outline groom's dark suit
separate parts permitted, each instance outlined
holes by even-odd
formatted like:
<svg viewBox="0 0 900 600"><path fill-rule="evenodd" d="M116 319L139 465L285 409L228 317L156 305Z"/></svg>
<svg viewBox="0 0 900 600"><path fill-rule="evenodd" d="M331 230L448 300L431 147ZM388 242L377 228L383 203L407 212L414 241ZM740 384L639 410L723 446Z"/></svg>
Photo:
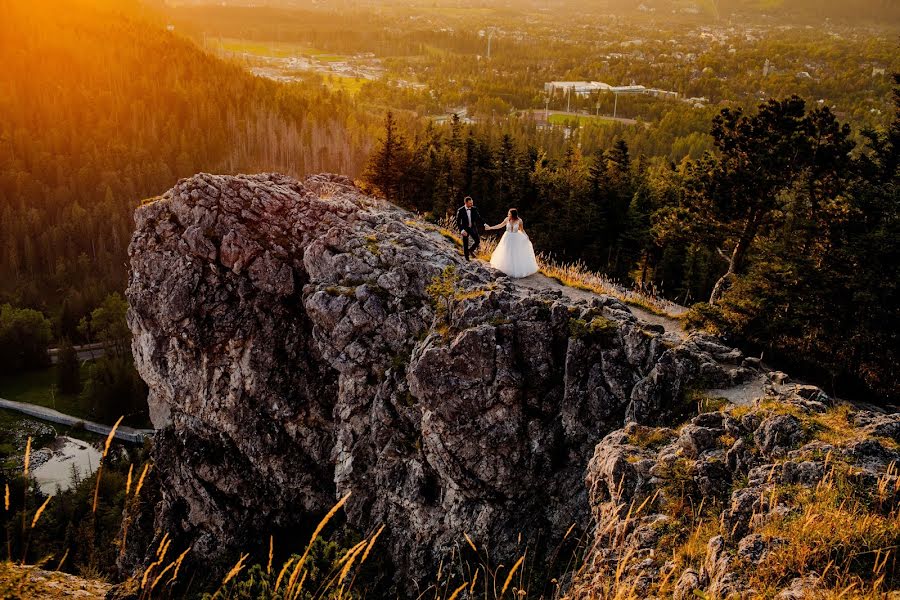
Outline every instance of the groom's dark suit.
<svg viewBox="0 0 900 600"><path fill-rule="evenodd" d="M479 228L484 226L485 222L478 211L477 207L473 205L469 210L464 206L459 209L456 214L456 223L461 232L468 233L463 238L463 246L465 259L469 260L470 253L474 254L480 243ZM469 243L470 239L473 243L470 248Z"/></svg>

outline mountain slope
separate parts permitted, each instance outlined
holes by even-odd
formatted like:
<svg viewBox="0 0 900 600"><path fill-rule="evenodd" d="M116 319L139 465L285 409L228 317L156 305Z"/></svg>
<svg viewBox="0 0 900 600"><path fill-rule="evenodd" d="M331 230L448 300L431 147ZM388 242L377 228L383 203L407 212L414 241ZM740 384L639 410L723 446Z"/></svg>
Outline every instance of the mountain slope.
<svg viewBox="0 0 900 600"><path fill-rule="evenodd" d="M264 168L299 174L327 169L353 174L359 171L370 146L364 124L351 131L347 124L350 108L345 99L322 90L279 85L250 75L238 67L209 56L158 21L152 12L133 1L73 0L22 2L4 0L0 25L0 78L5 86L0 98L0 238L3 249L0 265L0 298L37 306L56 305L67 299L86 310L110 290L123 288L125 245L132 227L131 212L136 201L168 187L175 180L201 170L232 172Z"/></svg>

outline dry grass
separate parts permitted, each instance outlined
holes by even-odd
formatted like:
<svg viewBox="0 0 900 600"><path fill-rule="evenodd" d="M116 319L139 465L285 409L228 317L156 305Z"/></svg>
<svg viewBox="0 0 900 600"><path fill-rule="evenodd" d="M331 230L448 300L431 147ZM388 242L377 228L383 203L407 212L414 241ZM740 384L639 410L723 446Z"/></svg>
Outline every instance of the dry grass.
<svg viewBox="0 0 900 600"><path fill-rule="evenodd" d="M654 314L680 320L687 309L655 294L639 290L630 290L605 276L589 269L579 261L571 263L560 263L549 254L540 253L536 256L540 271L544 275L559 282L563 285L605 296L613 297L629 305L642 308ZM438 232L461 249L463 240L456 230L454 219L447 217L434 226L426 224L426 228ZM497 236L483 236L475 257L488 263L499 240Z"/></svg>
<svg viewBox="0 0 900 600"><path fill-rule="evenodd" d="M849 421L853 409L847 404L842 404L831 408L823 415L815 415L811 418L814 425L814 435L816 439L830 444L839 446L856 439L859 433Z"/></svg>
<svg viewBox="0 0 900 600"><path fill-rule="evenodd" d="M762 530L764 537L781 542L752 574L752 583L762 590L774 590L791 578L814 573L825 578L829 587L836 591L852 588L852 597L881 597L887 586L898 583L887 579L897 573L897 553L900 546L900 518L897 501L900 484L894 464L880 479L874 489L861 489L854 480L852 468L845 465L833 465L829 475L815 488L780 488L774 493L790 497L790 502L799 509L771 520Z"/></svg>
<svg viewBox="0 0 900 600"><path fill-rule="evenodd" d="M24 566L0 560L0 598L20 600L44 600L73 597L83 600L103 600L111 587L108 583L94 579L77 577L69 574L46 570L38 566Z"/></svg>
<svg viewBox="0 0 900 600"><path fill-rule="evenodd" d="M476 598L481 597L487 600L499 600L503 598L524 598L530 595L529 582L533 579L527 571L534 564L526 562L528 555L527 544L518 559L511 565L497 564L491 559L487 544L478 545L468 533L463 533L463 538L452 550L446 562L442 561L438 569L434 583L420 593L417 600L441 600L460 597ZM563 542L569 536L574 526L563 536ZM520 533L519 539L520 545L524 542ZM534 597L542 595L535 592Z"/></svg>
<svg viewBox="0 0 900 600"><path fill-rule="evenodd" d="M900 546L900 522L896 500L900 491L896 468L892 466L870 493L853 488L850 472L836 468L815 488L794 487L778 489L771 499L777 501L780 494L797 508L782 516L776 516L758 531L768 540L772 540L772 550L759 565L736 565L737 570L747 579L746 586L757 591L753 597L772 598L795 578L809 576L821 577L822 589L815 593L814 598L848 598L870 600L896 597L897 553ZM717 513L720 507L705 507L701 505L686 514L682 512L660 526L662 531L654 553L661 568L660 575L647 591L639 592L627 576L646 557L628 548L623 537L611 534L604 538L607 547L619 552L620 559L605 566L601 562L588 569L589 562L576 572L574 587L563 597L581 600L637 600L648 596L671 597L678 577L685 568L700 569L707 555L709 539L722 533ZM627 522L641 517L645 506L656 506L652 499L638 507L632 506L624 520L614 518L597 529L609 532L625 529Z"/></svg>
<svg viewBox="0 0 900 600"><path fill-rule="evenodd" d="M765 489L766 506L784 508L759 516L752 530L770 542L768 555L757 565L735 561L734 568L748 589L756 590L753 597L773 598L796 578L815 577L823 587L811 594L816 598L851 598L869 600L898 597L898 551L900 547L900 481L897 463L891 464L875 483L867 472L849 463L837 452L823 457L827 474L817 486L775 484ZM672 597L677 579L686 567L699 570L707 556L709 539L717 535L729 535L721 530L720 516L723 506L707 503L692 486L691 462L679 459L654 474L660 479L657 495L634 507L634 502L623 520L613 511L607 523L601 519L598 528L602 549L615 551L618 560L596 562L593 569L579 569L569 597L580 600L629 600L646 597ZM736 407L731 414L760 410L769 414L790 414L801 420L810 440L824 441L835 446L845 446L864 438L852 424L852 406L838 405L822 413L807 413L797 406L767 400L754 408ZM638 593L626 575L637 570L647 555L631 551L620 531L626 530L629 520L638 520L647 506L647 512L664 514L669 519L659 521L659 537L651 555L660 572L649 588ZM630 436L629 444L653 448L666 439L661 430L640 427ZM726 448L736 441L732 435L719 439ZM742 488L742 481L736 480L733 489Z"/></svg>
<svg viewBox="0 0 900 600"><path fill-rule="evenodd" d="M707 554L708 541L720 533L720 525L717 518L700 518L692 529L688 529L689 533L681 543L675 545L672 553L674 562L682 568L701 566Z"/></svg>
<svg viewBox="0 0 900 600"><path fill-rule="evenodd" d="M738 419L752 412L758 411L771 414L790 415L795 417L802 421L810 419L809 414L799 407L793 404L781 402L771 398L767 398L759 402L739 405L730 409L731 416Z"/></svg>
<svg viewBox="0 0 900 600"><path fill-rule="evenodd" d="M829 473L816 487L774 486L767 493L770 507L782 502L793 510L776 514L756 530L773 543L769 556L759 565L740 569L750 585L765 597L772 597L794 578L813 574L822 578L825 588L816 598L883 598L897 583L897 554L900 547L900 480L897 465L893 463L874 485L861 477L859 469L828 456ZM647 556L626 547L628 524L659 510L670 519L659 523L662 529L654 553L660 566L669 561L649 591L661 597L670 597L679 574L687 567L699 568L706 556L708 539L721 533L718 515L722 507L694 501L691 461L680 458L658 475L663 481L656 495L631 505L624 519L612 514L597 523L598 539L620 559L607 563L591 562L600 547L588 548L579 542L565 571L573 573L573 585L565 588L534 573L527 543L512 565L497 564L488 553L488 546L464 533L448 561L440 566L434 583L423 590L418 600L452 600L481 597L487 600L534 598L610 600L638 600L648 593L637 589L632 573ZM263 570L248 569L248 553L234 563L211 598L244 598L249 577L265 577L272 600L317 599L341 600L363 596L356 581L385 528L377 528L334 560L328 572L321 572L309 555L328 524L348 500L349 495L341 499L318 523L302 555L289 558L278 571L271 566L275 540L269 539L268 563ZM852 407L840 404L821 414L807 413L793 405L766 400L754 409L797 416L812 437L839 447L860 438L852 423ZM137 599L171 597L189 548L175 550L167 534L159 540L151 563L134 582ZM657 449L672 440L672 430L638 426L628 442L641 448ZM132 476L137 470L130 467L125 496L126 505L136 503L151 466L145 463L134 486ZM27 535L40 525L41 515L51 501L49 497L23 526ZM129 523L123 523L121 545L125 544ZM748 411L748 407L735 407L733 417ZM721 440L726 447L735 440L731 437ZM30 466L30 451L22 472ZM0 590L10 582L0 579ZM7 487L4 508L9 506Z"/></svg>
<svg viewBox="0 0 900 600"><path fill-rule="evenodd" d="M567 286L592 292L601 295L611 296L626 304L642 308L654 314L675 319L680 319L687 309L656 295L637 290L630 290L608 278L598 273L592 271L579 261L572 263L560 263L548 255L540 254L538 260L541 273Z"/></svg>
<svg viewBox="0 0 900 600"><path fill-rule="evenodd" d="M852 424L851 417L854 411L852 405L845 403L840 403L830 407L823 413L811 413L794 404L780 402L773 399L766 399L756 404L741 405L730 409L730 414L736 418L740 418L747 414L758 410L769 414L790 415L798 419L804 427L809 439L817 440L836 447L845 447L866 438L864 432ZM899 445L893 440L889 438L875 438L885 447L891 449L897 449Z"/></svg>
<svg viewBox="0 0 900 600"><path fill-rule="evenodd" d="M690 389L685 393L684 402L690 405L696 405L697 414L722 411L732 405L725 397L710 396L707 390L699 389Z"/></svg>
<svg viewBox="0 0 900 600"><path fill-rule="evenodd" d="M852 424L851 419L853 408L849 403L842 403L829 408L824 414L815 414L810 417L810 427L813 438L831 445L840 447L863 439L864 433ZM882 445L891 449L898 449L898 444L891 438L877 438Z"/></svg>
<svg viewBox="0 0 900 600"><path fill-rule="evenodd" d="M328 566L329 571L323 573L321 561L314 559L314 549L325 527L334 518L350 497L349 492L320 520L301 556L293 555L285 561L276 575L272 568L272 558L275 542L270 538L268 563L264 571L256 566L246 577L240 574L246 571L248 554L243 554L224 578L215 593L204 597L209 600L247 598L252 593L254 598L275 600L318 599L340 600L344 598L359 598L360 594L356 587L356 578L372 552L377 540L384 530L383 526L378 528L348 549Z"/></svg>
<svg viewBox="0 0 900 600"><path fill-rule="evenodd" d="M674 432L670 430L661 428L643 426L637 425L628 437L628 443L640 448L658 450L670 442L675 436Z"/></svg>

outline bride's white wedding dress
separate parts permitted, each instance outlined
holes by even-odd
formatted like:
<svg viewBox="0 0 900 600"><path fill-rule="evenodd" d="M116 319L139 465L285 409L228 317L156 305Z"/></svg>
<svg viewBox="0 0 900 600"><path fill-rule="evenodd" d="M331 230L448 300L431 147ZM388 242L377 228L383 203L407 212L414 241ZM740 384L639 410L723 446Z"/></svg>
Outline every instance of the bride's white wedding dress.
<svg viewBox="0 0 900 600"><path fill-rule="evenodd" d="M526 234L519 229L520 222L506 223L506 230L491 256L490 262L493 267L501 271L510 277L517 278L527 277L537 272L538 268L532 243Z"/></svg>

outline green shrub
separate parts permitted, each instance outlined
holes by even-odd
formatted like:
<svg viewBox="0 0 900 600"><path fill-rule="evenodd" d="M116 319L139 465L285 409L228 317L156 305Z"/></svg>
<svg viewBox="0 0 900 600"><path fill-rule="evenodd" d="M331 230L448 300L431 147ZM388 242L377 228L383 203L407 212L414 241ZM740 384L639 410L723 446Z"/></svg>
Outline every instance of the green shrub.
<svg viewBox="0 0 900 600"><path fill-rule="evenodd" d="M618 329L616 323L602 316L593 317L590 322L583 319L570 319L569 324L569 332L571 337L577 339L583 339L590 342L606 341L612 338Z"/></svg>
<svg viewBox="0 0 900 600"><path fill-rule="evenodd" d="M0 373L17 373L25 370L43 367L49 364L47 350L51 337L51 323L41 312L29 309L16 308L9 304L0 305Z"/></svg>
<svg viewBox="0 0 900 600"><path fill-rule="evenodd" d="M77 352L71 342L65 341L60 348L58 356L57 375L57 386L60 392L64 394L73 395L80 393L82 389L82 384L80 374L80 364L78 359Z"/></svg>

